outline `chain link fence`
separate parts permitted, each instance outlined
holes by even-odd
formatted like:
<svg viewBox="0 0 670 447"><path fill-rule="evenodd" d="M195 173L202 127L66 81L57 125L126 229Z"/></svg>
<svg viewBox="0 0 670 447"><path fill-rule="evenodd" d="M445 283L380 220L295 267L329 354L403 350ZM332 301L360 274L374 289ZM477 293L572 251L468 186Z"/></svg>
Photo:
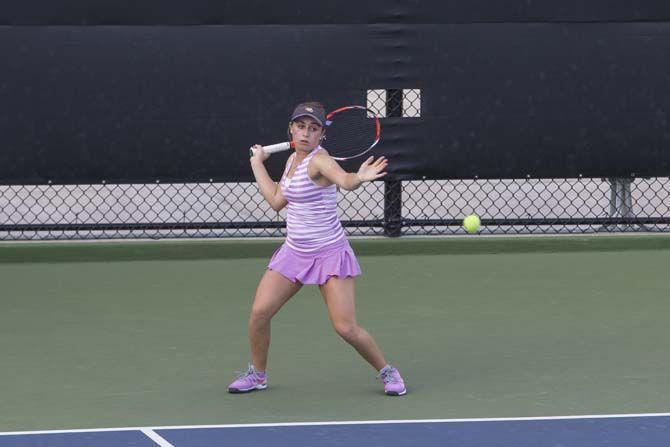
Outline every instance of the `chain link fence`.
<svg viewBox="0 0 670 447"><path fill-rule="evenodd" d="M339 213L348 235L428 235L465 234L460 222L465 215L475 213L482 218L482 234L529 234L639 231L656 232L670 231L670 178L649 179L473 180L426 180L401 182L400 194L393 195L394 186L384 182L369 183L353 192L340 191ZM197 184L42 185L0 186L0 240L51 239L229 237L285 236L285 209L277 213L269 208L253 183L195 183Z"/></svg>
<svg viewBox="0 0 670 447"><path fill-rule="evenodd" d="M347 233L352 236L382 236L466 234L461 227L462 217L472 213L481 216L483 234L534 234L620 232L627 231L670 232L670 178L664 178L444 180L390 181L369 183L353 192L340 191L339 214ZM254 183L203 183L157 184L20 185L0 186L0 240L61 239L271 237L285 236L285 210L277 213L266 204ZM368 90L367 104L379 117L421 117L421 91L416 89L399 90Z"/></svg>

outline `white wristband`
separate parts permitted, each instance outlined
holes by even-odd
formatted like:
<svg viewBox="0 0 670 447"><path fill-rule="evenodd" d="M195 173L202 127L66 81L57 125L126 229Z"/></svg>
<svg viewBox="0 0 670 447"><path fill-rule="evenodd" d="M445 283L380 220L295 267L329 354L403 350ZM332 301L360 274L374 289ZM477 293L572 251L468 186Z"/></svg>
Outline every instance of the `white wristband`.
<svg viewBox="0 0 670 447"><path fill-rule="evenodd" d="M361 185L364 182L359 173L356 173L356 175Z"/></svg>

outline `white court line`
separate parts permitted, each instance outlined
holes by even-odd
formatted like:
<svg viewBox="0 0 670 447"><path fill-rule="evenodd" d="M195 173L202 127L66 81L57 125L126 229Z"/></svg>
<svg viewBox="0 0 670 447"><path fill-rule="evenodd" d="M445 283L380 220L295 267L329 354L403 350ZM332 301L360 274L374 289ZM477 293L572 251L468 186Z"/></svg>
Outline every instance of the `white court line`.
<svg viewBox="0 0 670 447"><path fill-rule="evenodd" d="M126 431L145 431L186 429L235 428L264 427L324 426L341 425L399 424L434 423L484 422L529 421L558 420L601 419L657 417L670 417L670 413L638 413L634 414L583 415L536 417L481 418L443 419L392 420L344 421L304 422L274 423L236 424L208 425L163 426L155 427L129 427L107 428L60 430L26 431L8 432L0 432L0 436L20 435L55 434Z"/></svg>
<svg viewBox="0 0 670 447"><path fill-rule="evenodd" d="M174 447L174 446L162 437L156 433L151 429L147 428L145 428L141 430L145 435L155 442L161 447Z"/></svg>

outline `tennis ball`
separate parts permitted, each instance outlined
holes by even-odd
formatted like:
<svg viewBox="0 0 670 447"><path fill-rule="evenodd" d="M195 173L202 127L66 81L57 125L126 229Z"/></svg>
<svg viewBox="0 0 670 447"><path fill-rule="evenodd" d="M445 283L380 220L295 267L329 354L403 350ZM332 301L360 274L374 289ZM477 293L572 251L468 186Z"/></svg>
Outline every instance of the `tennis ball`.
<svg viewBox="0 0 670 447"><path fill-rule="evenodd" d="M465 230L469 233L476 233L480 227L480 220L478 216L473 214L466 216L463 220L463 226Z"/></svg>

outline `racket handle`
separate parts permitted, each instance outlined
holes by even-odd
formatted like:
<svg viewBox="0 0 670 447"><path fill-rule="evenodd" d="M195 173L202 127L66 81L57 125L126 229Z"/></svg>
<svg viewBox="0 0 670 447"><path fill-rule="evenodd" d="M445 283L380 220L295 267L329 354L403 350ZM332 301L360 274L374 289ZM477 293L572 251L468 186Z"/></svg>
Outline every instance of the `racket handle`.
<svg viewBox="0 0 670 447"><path fill-rule="evenodd" d="M294 147L294 142L284 142L281 143L265 146L262 147L264 152L270 154L274 153L288 150ZM255 154L255 150L252 148L250 148L249 153L251 158Z"/></svg>

